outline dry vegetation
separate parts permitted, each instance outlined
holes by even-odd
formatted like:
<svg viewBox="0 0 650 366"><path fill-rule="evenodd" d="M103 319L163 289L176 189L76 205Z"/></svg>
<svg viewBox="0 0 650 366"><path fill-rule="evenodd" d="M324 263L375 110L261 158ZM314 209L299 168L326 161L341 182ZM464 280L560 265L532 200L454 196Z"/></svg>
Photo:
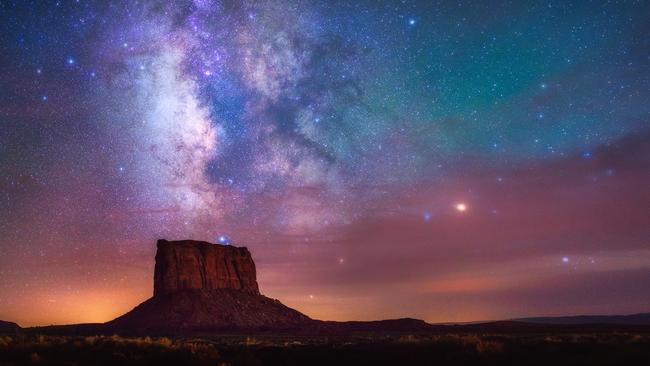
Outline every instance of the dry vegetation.
<svg viewBox="0 0 650 366"><path fill-rule="evenodd" d="M98 336L82 337L20 334L0 336L0 365L83 365L87 364L104 365L168 364L189 365L249 365L282 364L338 365L419 364L442 365L475 364L484 365L524 364L531 365L555 364L590 365L650 364L650 334L611 333L591 334L530 335L466 334L371 334L343 337L314 337L230 336L195 338Z"/></svg>

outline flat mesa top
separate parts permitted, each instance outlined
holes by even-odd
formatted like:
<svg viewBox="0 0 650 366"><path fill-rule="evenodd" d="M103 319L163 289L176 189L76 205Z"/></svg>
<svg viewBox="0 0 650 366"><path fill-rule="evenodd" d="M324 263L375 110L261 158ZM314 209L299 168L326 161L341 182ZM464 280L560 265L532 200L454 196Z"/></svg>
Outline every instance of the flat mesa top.
<svg viewBox="0 0 650 366"><path fill-rule="evenodd" d="M157 242L157 247L159 248L162 246L176 246L195 247L199 246L212 247L222 248L227 250L248 251L247 247L239 247L232 245L225 245L216 243L212 243L204 241L190 240L179 240L171 241L164 239L159 239Z"/></svg>

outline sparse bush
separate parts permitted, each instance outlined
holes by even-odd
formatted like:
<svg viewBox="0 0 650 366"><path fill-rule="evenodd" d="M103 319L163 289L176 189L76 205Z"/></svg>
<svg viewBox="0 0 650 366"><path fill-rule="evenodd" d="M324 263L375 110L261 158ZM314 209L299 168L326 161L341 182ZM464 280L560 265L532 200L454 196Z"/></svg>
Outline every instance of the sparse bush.
<svg viewBox="0 0 650 366"><path fill-rule="evenodd" d="M398 343L419 343L420 341L418 338L411 334L407 334L409 335L404 335L400 336L397 340Z"/></svg>
<svg viewBox="0 0 650 366"><path fill-rule="evenodd" d="M502 342L491 340L479 340L476 344L475 349L480 354L493 354L502 353L504 349L504 345Z"/></svg>
<svg viewBox="0 0 650 366"><path fill-rule="evenodd" d="M635 335L633 335L631 339L630 338L631 342L638 342L647 341L647 339L644 339L644 337L642 335L638 334Z"/></svg>
<svg viewBox="0 0 650 366"><path fill-rule="evenodd" d="M250 346L257 345L260 343L256 338L252 337L247 337L244 343L246 346Z"/></svg>
<svg viewBox="0 0 650 366"><path fill-rule="evenodd" d="M35 339L35 343L43 345L45 345L47 344L47 340L46 336L38 334Z"/></svg>
<svg viewBox="0 0 650 366"><path fill-rule="evenodd" d="M39 363L41 360L41 358L38 353L34 352L30 354L30 362L33 363Z"/></svg>
<svg viewBox="0 0 650 366"><path fill-rule="evenodd" d="M158 344L159 344L165 347L170 347L173 345L173 341L169 338L167 337L163 337L158 340Z"/></svg>

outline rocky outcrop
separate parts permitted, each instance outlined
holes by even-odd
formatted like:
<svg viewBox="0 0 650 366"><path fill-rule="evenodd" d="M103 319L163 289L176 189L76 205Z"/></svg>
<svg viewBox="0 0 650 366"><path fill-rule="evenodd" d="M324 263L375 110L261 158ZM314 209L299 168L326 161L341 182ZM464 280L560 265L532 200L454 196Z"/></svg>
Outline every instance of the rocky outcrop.
<svg viewBox="0 0 650 366"><path fill-rule="evenodd" d="M296 329L307 327L315 322L305 315L284 305L277 300L269 298L260 294L256 278L255 264L249 251L244 247L227 246L191 240L177 241L158 240L154 275L154 296L124 315L106 324L108 330L119 332L159 333L176 334L233 330Z"/></svg>
<svg viewBox="0 0 650 366"><path fill-rule="evenodd" d="M183 290L203 290L226 289L240 290L249 294L259 295L255 265L251 255L247 248L243 247L228 246L188 240L182 241L174 241L158 240L154 277L154 296L169 294Z"/></svg>

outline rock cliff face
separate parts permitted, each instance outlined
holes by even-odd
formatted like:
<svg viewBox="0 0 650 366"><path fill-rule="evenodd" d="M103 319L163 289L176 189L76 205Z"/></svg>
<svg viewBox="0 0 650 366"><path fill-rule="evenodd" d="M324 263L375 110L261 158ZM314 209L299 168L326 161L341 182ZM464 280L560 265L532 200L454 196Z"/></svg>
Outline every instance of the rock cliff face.
<svg viewBox="0 0 650 366"><path fill-rule="evenodd" d="M154 296L170 294L183 290L201 290L228 289L239 290L250 294L259 295L259 290L256 278L256 271L254 262L248 249L244 247L225 246L195 241L174 241L158 240L154 278Z"/></svg>
<svg viewBox="0 0 650 366"><path fill-rule="evenodd" d="M158 240L157 245L156 262L154 272L154 296L127 313L106 324L108 331L125 332L179 334L197 332L209 332L227 330L297 329L310 326L316 322L303 314L282 304L277 300L261 295L257 284L255 265L248 249L243 247L226 246L191 240L179 241Z"/></svg>

